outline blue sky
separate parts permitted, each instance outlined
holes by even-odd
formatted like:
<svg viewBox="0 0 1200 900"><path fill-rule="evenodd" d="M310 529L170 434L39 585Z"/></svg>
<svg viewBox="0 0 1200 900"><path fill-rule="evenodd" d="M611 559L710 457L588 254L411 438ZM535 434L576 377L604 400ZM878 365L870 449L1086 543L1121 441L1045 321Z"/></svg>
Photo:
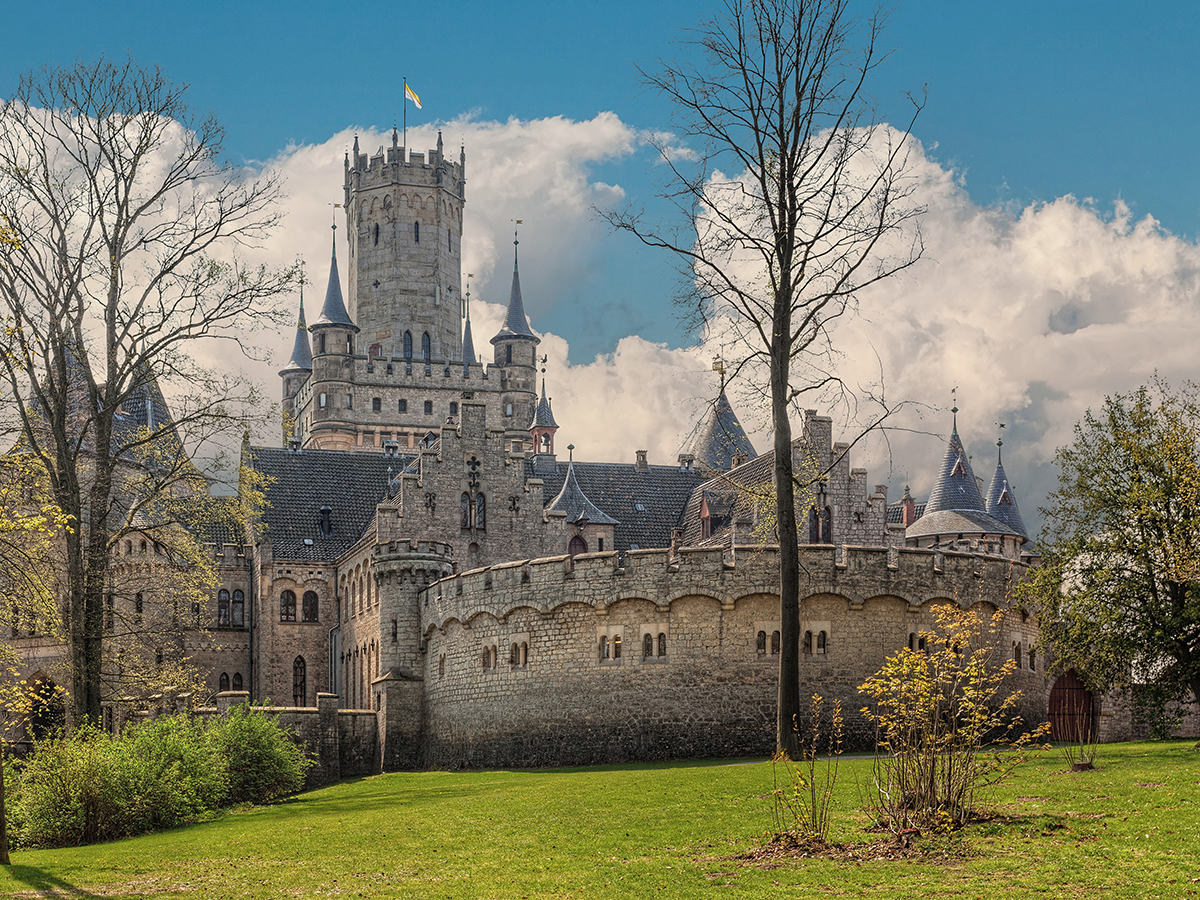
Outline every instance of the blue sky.
<svg viewBox="0 0 1200 900"><path fill-rule="evenodd" d="M579 119L610 109L635 128L657 129L669 125L671 109L641 85L634 67L677 55L681 28L696 22L716 4L666 0L654 3L313 3L262 4L58 3L49 17L36 3L10 8L0 40L0 91L26 68L104 53L162 65L172 78L189 82L194 107L214 112L228 127L227 150L236 159L268 159L290 142L317 143L348 126L387 127L400 113L400 79L405 74L423 95L424 112L411 111L410 124L472 113L483 120L561 115ZM1095 199L1103 209L1122 197L1136 216L1151 214L1172 231L1193 238L1200 230L1200 200L1194 158L1200 126L1193 109L1200 92L1200 4L1159 2L1151 15L1114 1L973 3L960 0L914 0L894 6L885 39L894 52L871 89L884 114L903 111L903 91L928 88L928 105L915 130L931 155L960 174L973 201L1018 206L1067 194ZM677 280L668 260L612 235L596 255L606 271L604 278L555 287L570 295L540 324L572 339L572 355L582 359L611 348L630 323L595 313L609 297L638 297L634 324L644 337L676 344L687 341L668 301ZM659 175L645 149L591 167L595 179L622 185L633 203L651 196Z"/></svg>
<svg viewBox="0 0 1200 900"><path fill-rule="evenodd" d="M670 301L679 280L670 260L600 226L590 212L592 203L650 204L662 174L639 132L672 128L672 109L642 85L634 67L681 55L681 31L717 9L709 0L644 3L295 3L70 3L13 5L0 32L0 98L23 70L105 54L162 66L171 79L190 83L193 109L214 113L227 127L226 153L236 161L273 160L287 170L292 197L276 256L286 261L303 251L321 282L328 251L328 201L340 199L341 152L359 129L370 153L401 113L402 75L423 95L424 111L408 110L416 150L432 138L428 125L443 122L449 147L467 137L469 235L477 298L501 303L506 297L510 217L523 217L522 274L527 308L552 360L558 418L586 458L632 459L632 446L649 447L656 461L673 460L711 389L711 348L693 345ZM1029 520L1054 480L1051 457L1080 415L1108 392L1130 389L1158 372L1173 380L1196 375L1193 347L1200 343L1200 188L1197 177L1200 4L1162 1L1149 13L1112 0L1073 2L912 0L894 5L884 40L893 53L870 87L884 120L905 110L904 92L928 89L928 104L915 129L922 200L929 204L926 259L863 309L863 324L845 333L848 372L866 377L883 370L891 396L929 405L884 447L863 447L861 460L897 497L909 480L918 494L927 488L943 446L950 386L959 385L960 432L987 477L996 421L1009 423L1005 461ZM765 418L746 398L733 398L752 430ZM262 384L275 395L274 365L262 365ZM475 334L484 338L489 308L481 305Z"/></svg>

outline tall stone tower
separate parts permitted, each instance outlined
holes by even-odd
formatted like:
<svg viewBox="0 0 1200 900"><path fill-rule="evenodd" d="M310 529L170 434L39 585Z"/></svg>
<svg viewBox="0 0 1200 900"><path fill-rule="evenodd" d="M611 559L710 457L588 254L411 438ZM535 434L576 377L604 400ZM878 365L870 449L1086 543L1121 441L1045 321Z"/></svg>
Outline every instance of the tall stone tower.
<svg viewBox="0 0 1200 900"><path fill-rule="evenodd" d="M462 361L460 263L465 183L465 150L457 163L445 159L440 132L436 148L423 155L400 146L398 134L394 128L391 147L370 157L360 152L356 137L352 157L346 156L344 185L349 249L349 315L360 328L360 349L368 358L383 357L439 362Z"/></svg>

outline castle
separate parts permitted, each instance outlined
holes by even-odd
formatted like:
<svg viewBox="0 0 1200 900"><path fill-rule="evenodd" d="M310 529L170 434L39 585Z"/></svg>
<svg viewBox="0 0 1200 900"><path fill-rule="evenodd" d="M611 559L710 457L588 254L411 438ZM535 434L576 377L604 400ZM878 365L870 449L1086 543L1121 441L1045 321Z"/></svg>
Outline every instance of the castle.
<svg viewBox="0 0 1200 900"><path fill-rule="evenodd" d="M643 450L628 462L584 462L556 448L558 425L538 363L538 342L524 311L516 242L508 311L486 362L478 358L459 272L467 158L447 159L441 141L425 155L401 146L394 131L391 146L368 157L356 144L344 163L347 290L343 295L335 242L321 313L307 325L302 298L292 354L281 374L284 417L283 447L244 447L244 462L267 477L261 536L225 535L215 548L221 584L184 639L187 656L206 673L211 693L306 708L355 710L352 741L368 741L374 767L562 764L769 752L773 746L779 631L778 554L764 534L759 498L771 484L773 454L756 455L723 390L693 448L670 465L652 464ZM1049 688L1032 618L1013 606L1009 592L1023 571L1026 531L1000 460L985 498L954 426L934 491L924 505L909 496L889 506L886 485L869 485L866 470L851 468L848 445L833 442L832 421L809 410L793 453L819 475L808 513L801 596L802 686L858 708L857 686L900 646L916 647L939 601L1002 611L1029 718L1045 718Z"/></svg>

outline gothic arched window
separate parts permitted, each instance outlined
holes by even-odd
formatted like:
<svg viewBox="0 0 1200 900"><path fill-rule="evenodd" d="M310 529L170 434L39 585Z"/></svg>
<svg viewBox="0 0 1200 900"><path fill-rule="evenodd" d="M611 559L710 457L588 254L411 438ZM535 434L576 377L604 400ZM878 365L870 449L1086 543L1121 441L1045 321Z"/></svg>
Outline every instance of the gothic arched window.
<svg viewBox="0 0 1200 900"><path fill-rule="evenodd" d="M764 629L757 632L756 641L756 653L765 655L767 648L767 635Z"/></svg>
<svg viewBox="0 0 1200 900"><path fill-rule="evenodd" d="M405 359L411 361L413 354L413 341L411 332L406 330L403 336L403 355Z"/></svg>
<svg viewBox="0 0 1200 900"><path fill-rule="evenodd" d="M480 493L475 497L474 522L474 527L478 530L486 530L486 500L484 494Z"/></svg>
<svg viewBox="0 0 1200 900"><path fill-rule="evenodd" d="M302 602L302 618L304 622L318 622L318 598L316 593L312 591L308 591L303 595Z"/></svg>
<svg viewBox="0 0 1200 900"><path fill-rule="evenodd" d="M230 595L228 590L222 589L218 591L218 627L228 627L230 624Z"/></svg>
<svg viewBox="0 0 1200 900"><path fill-rule="evenodd" d="M222 672L219 677L218 690L220 692L225 692L230 690L230 681L228 673Z"/></svg>
<svg viewBox="0 0 1200 900"><path fill-rule="evenodd" d="M827 645L827 636L826 632L822 630L823 631L818 632L817 638L816 651L818 654L822 654L826 653Z"/></svg>
<svg viewBox="0 0 1200 900"><path fill-rule="evenodd" d="M280 620L284 622L294 622L296 619L296 596L294 592L290 590L284 590L281 595L280 604Z"/></svg>
<svg viewBox="0 0 1200 900"><path fill-rule="evenodd" d="M771 637L771 644L770 651L772 655L778 655L780 652L780 632L777 630L772 632Z"/></svg>
<svg viewBox="0 0 1200 900"><path fill-rule="evenodd" d="M471 525L471 501L468 493L463 492L460 501L460 516L461 520L460 527L464 530L470 529Z"/></svg>
<svg viewBox="0 0 1200 900"><path fill-rule="evenodd" d="M422 334L421 342L422 358L425 363L429 363L431 359L431 339L429 334L426 332Z"/></svg>
<svg viewBox="0 0 1200 900"><path fill-rule="evenodd" d="M419 221L414 221L413 228L414 242L419 244L420 238L420 225Z"/></svg>
<svg viewBox="0 0 1200 900"><path fill-rule="evenodd" d="M648 658L653 656L654 644L654 640L652 634L646 633L643 638L643 657Z"/></svg>
<svg viewBox="0 0 1200 900"><path fill-rule="evenodd" d="M234 590L231 608L231 625L235 628L240 628L244 627L245 621L245 603L243 590Z"/></svg>
<svg viewBox="0 0 1200 900"><path fill-rule="evenodd" d="M601 660L606 660L611 658L609 641L607 636L601 636L599 640L599 656Z"/></svg>
<svg viewBox="0 0 1200 900"><path fill-rule="evenodd" d="M305 704L307 694L306 689L306 664L303 656L297 656L294 661L293 666L293 705L298 707L306 705Z"/></svg>
<svg viewBox="0 0 1200 900"><path fill-rule="evenodd" d="M667 638L665 633L659 632L657 639L657 644L658 656L665 656L667 652Z"/></svg>
<svg viewBox="0 0 1200 900"><path fill-rule="evenodd" d="M573 557L579 554L587 552L587 546L585 541L580 535L574 535L569 542L568 551L569 555Z"/></svg>
<svg viewBox="0 0 1200 900"><path fill-rule="evenodd" d="M832 544L834 541L832 515L831 507L826 507L822 515L821 524L821 542L825 544Z"/></svg>
<svg viewBox="0 0 1200 900"><path fill-rule="evenodd" d="M818 513L816 507L810 507L808 515L809 543L814 544L820 543L820 525Z"/></svg>
<svg viewBox="0 0 1200 900"><path fill-rule="evenodd" d="M805 654L811 654L813 651L813 633L810 631L806 631L804 635L803 644L803 650Z"/></svg>

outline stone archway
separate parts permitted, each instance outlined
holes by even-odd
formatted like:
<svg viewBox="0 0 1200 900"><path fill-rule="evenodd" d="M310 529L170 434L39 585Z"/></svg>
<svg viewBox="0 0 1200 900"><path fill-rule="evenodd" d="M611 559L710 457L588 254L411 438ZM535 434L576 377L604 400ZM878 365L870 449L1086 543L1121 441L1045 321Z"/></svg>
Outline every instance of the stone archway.
<svg viewBox="0 0 1200 900"><path fill-rule="evenodd" d="M1051 726L1051 740L1071 742L1092 738L1095 726L1094 711L1095 704L1093 696L1073 670L1065 673L1054 682L1049 695L1048 716Z"/></svg>

